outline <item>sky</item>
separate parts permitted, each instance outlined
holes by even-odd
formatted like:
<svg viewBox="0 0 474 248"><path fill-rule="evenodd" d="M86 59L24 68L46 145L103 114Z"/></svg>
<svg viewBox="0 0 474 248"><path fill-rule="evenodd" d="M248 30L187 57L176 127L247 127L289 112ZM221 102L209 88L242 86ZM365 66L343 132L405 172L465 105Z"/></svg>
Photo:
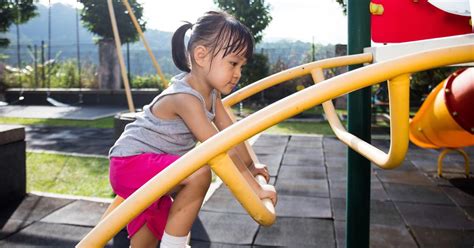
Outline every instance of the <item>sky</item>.
<svg viewBox="0 0 474 248"><path fill-rule="evenodd" d="M275 41L280 39L299 40L307 42L312 42L313 38L316 43L328 44L347 43L347 19L338 3L334 0L267 0L266 2L271 6L270 13L273 19L264 32L264 41ZM217 8L212 0L174 0L168 1L146 0L137 0L144 5L144 17L147 22L147 28L173 32L178 28L183 20L194 23L198 17L208 10L213 10ZM74 5L76 0L51 0L51 4L60 3ZM48 4L48 0L40 0L39 2L46 5Z"/></svg>

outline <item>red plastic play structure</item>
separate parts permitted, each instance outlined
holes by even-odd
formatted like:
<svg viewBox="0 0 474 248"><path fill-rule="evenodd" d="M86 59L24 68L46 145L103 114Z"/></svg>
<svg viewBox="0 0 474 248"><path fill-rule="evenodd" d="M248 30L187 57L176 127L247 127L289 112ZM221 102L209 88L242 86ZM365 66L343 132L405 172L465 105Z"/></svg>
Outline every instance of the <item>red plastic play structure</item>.
<svg viewBox="0 0 474 248"><path fill-rule="evenodd" d="M456 35L473 33L471 17L452 14L439 9L428 2L428 0L372 0L371 7L371 34L373 42L384 43L395 43L429 39Z"/></svg>

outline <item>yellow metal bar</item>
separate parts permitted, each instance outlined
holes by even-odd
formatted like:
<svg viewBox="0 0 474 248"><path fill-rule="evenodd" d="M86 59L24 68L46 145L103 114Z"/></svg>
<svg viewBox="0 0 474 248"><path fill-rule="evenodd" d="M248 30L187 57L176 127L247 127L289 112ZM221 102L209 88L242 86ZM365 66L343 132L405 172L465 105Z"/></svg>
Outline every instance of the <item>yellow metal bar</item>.
<svg viewBox="0 0 474 248"><path fill-rule="evenodd" d="M260 163L259 162L258 158L253 149L247 140L244 143L245 147L251 158L254 164ZM236 117L233 113L231 108L226 106L225 105L225 109L228 115L235 124L237 122L237 118Z"/></svg>
<svg viewBox="0 0 474 248"><path fill-rule="evenodd" d="M112 27L116 49L116 50L118 57L121 70L122 79L124 84L126 96L128 104L129 110L131 112L135 112L135 109L131 93L126 69L124 60L121 49L121 43L118 28L117 26L115 14L112 3L112 0L107 0L110 19L111 19Z"/></svg>
<svg viewBox="0 0 474 248"><path fill-rule="evenodd" d="M347 131L340 121L333 104L331 100L323 103L323 108L329 123L336 136L344 143L360 154L373 162L382 168L389 169L396 167L402 162L408 149L409 99L409 90L410 78L409 74L404 74L389 81L390 123L391 121L390 149L388 154L382 151ZM325 79L321 68L317 68L312 71L313 81L317 84ZM393 104L395 98L397 103Z"/></svg>
<svg viewBox="0 0 474 248"><path fill-rule="evenodd" d="M314 68L331 68L344 66L372 62L372 53L364 53L366 54L361 54L331 58L309 63L285 70L270 76L251 84L235 92L224 99L223 100L223 104L229 107L257 93L291 79L297 78L309 74Z"/></svg>
<svg viewBox="0 0 474 248"><path fill-rule="evenodd" d="M270 199L264 199L262 202L256 194L255 194L250 186L236 167L230 157L226 154L221 154L209 162L212 169L227 185L233 194L246 210L254 219L256 221L262 225L268 226L274 223L275 219L275 209ZM259 178L261 184L263 176Z"/></svg>
<svg viewBox="0 0 474 248"><path fill-rule="evenodd" d="M226 128L180 158L162 172L155 176L127 199L103 220L79 243L79 247L102 247L131 220L157 199L199 168L218 155L224 153L236 145L246 140L256 134L282 121L314 106L348 93L404 74L452 64L474 62L474 44L460 46L448 47L412 54L360 68L324 81L293 94L269 106ZM259 213L259 218L267 215ZM228 181L223 181L228 185Z"/></svg>
<svg viewBox="0 0 474 248"><path fill-rule="evenodd" d="M104 219L107 216L117 207L125 200L123 198L117 195L109 206L106 210L102 216L100 220Z"/></svg>
<svg viewBox="0 0 474 248"><path fill-rule="evenodd" d="M466 177L469 178L470 172L470 162L469 157L465 151L461 149L455 149L445 148L440 154L438 158L438 166L437 173L439 177L442 177L442 172L443 160L446 155L450 152L455 151L459 153L463 156L464 160L465 172Z"/></svg>
<svg viewBox="0 0 474 248"><path fill-rule="evenodd" d="M165 88L169 87L168 86L168 82L163 74L159 65L150 47L136 18L130 5L127 0L123 0L123 4L124 4L135 27L140 36L145 47L147 51L160 78L163 83Z"/></svg>

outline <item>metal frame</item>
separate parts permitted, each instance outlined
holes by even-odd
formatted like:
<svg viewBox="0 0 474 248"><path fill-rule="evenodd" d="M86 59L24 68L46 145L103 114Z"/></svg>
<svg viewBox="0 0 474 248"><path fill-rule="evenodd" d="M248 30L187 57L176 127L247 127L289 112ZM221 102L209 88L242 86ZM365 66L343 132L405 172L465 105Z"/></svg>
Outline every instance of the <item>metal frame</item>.
<svg viewBox="0 0 474 248"><path fill-rule="evenodd" d="M413 54L374 64L331 78L289 96L245 118L215 135L184 155L160 173L154 177L113 210L76 246L81 247L102 247L131 220L181 181L203 166L210 163L213 170L219 170L218 174L229 187L234 188L233 193L253 218L259 223L265 225L271 225L275 219L270 206L264 204L248 186L247 182L239 177L240 173L234 173L226 154L228 150L258 133L286 119L312 107L353 91L390 79L413 72L426 70L432 68L450 64L474 62L474 53L469 52L474 49L474 44L448 47ZM307 74L310 72L301 73L308 64L285 71L279 75L287 75L286 80ZM405 154L394 154L394 158L403 158ZM219 169L225 165L228 169ZM341 61L348 58L341 56ZM391 123L396 126L401 123ZM241 91L240 96L245 94ZM276 75L273 75L275 81Z"/></svg>

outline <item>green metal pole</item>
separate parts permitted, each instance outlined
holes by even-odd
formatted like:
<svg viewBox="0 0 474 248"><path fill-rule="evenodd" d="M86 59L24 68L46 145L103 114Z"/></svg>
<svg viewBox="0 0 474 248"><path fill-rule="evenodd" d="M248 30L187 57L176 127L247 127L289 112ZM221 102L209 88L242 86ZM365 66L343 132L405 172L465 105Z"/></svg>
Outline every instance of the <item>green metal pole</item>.
<svg viewBox="0 0 474 248"><path fill-rule="evenodd" d="M349 148L347 158L348 166L346 212L346 247L369 247L370 199L370 192L371 170L369 161ZM358 54L363 52L363 48L371 46L370 29L370 19L369 6L370 0L348 0L348 54ZM371 122L371 107L370 103L371 91L370 87L349 94L348 99L348 131L354 134L364 140L370 142L371 136L370 130ZM349 66L349 70L356 69L361 66Z"/></svg>

